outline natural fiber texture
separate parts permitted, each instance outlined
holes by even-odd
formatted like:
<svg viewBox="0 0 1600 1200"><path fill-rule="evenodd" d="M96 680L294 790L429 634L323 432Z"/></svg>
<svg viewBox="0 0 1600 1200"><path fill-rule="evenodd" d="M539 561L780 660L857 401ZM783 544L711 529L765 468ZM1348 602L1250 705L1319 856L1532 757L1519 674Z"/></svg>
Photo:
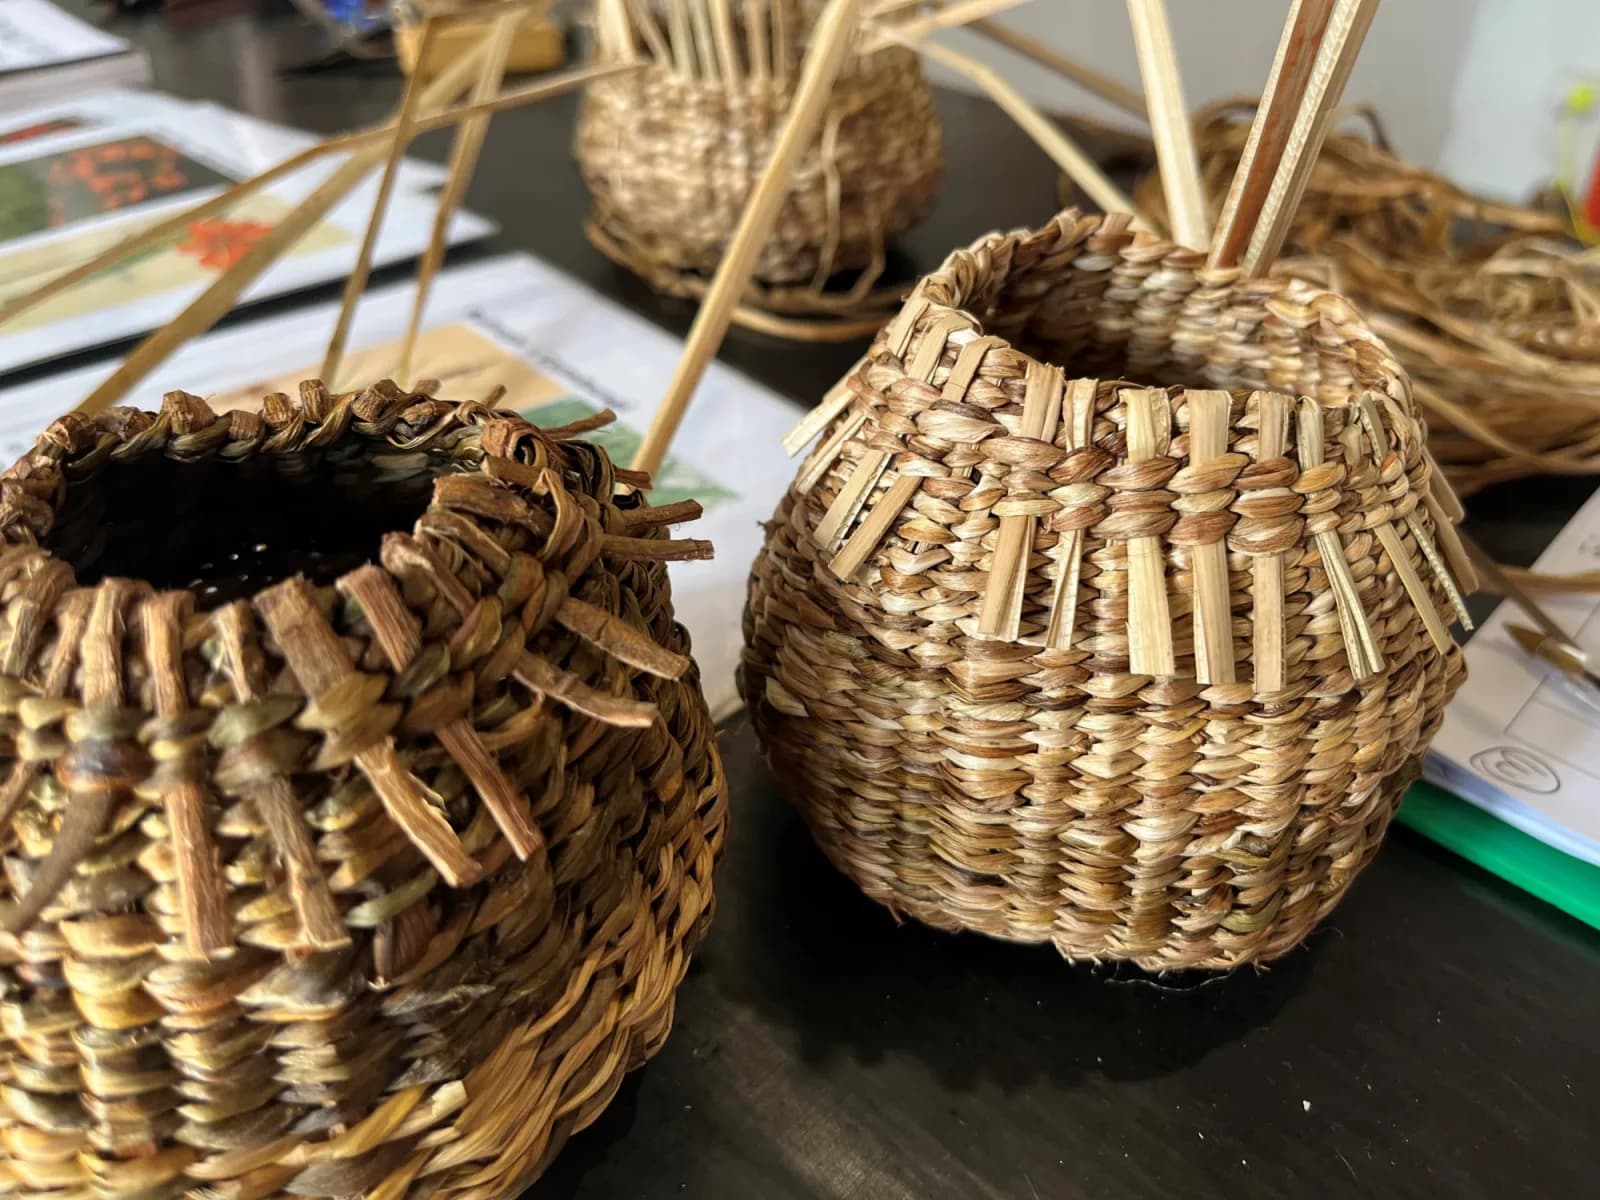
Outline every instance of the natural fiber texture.
<svg viewBox="0 0 1600 1200"><path fill-rule="evenodd" d="M335 399L313 382L298 407L276 394L257 412L214 413L196 397L173 392L159 415L126 409L57 421L0 483L0 804L4 810L4 935L0 937L0 1180L19 1194L74 1196L510 1196L531 1179L667 1036L675 988L712 915L711 869L722 839L726 797L710 720L673 615L664 560L704 549L664 538L664 514L612 494L617 475L601 450L477 405L457 406L383 384Z"/></svg>
<svg viewBox="0 0 1600 1200"><path fill-rule="evenodd" d="M791 103L815 5L784 0L741 8L731 52L744 64L730 73L709 63L698 68L691 45L686 68L658 32L642 44L662 42L668 57L657 57L641 72L598 82L586 90L574 150L594 204L589 230L596 246L667 294L698 296L723 255ZM848 320L868 309L894 310L874 289L890 242L922 219L933 206L942 169L941 135L918 55L896 47L846 60L816 142L800 162L770 238L757 263L746 309ZM770 58L754 59L758 47L748 39L742 14L751 7L790 30L781 47L763 34ZM839 272L862 271L850 289L824 292L823 286Z"/></svg>
<svg viewBox="0 0 1600 1200"><path fill-rule="evenodd" d="M1289 234L1289 255L1275 269L1332 287L1357 305L1411 376L1416 398L1432 422L1431 448L1457 488L1466 493L1496 481L1549 474L1589 474L1600 470L1600 248L1582 249L1568 237L1561 218L1537 210L1488 201L1393 155L1374 121L1372 139L1353 133L1333 133L1324 146ZM1196 119L1196 137L1212 207L1220 206L1249 131L1250 105L1236 102L1207 110ZM1151 175L1139 186L1140 205L1160 205L1160 183Z"/></svg>
<svg viewBox="0 0 1600 1200"><path fill-rule="evenodd" d="M878 902L939 927L1054 945L1066 956L1128 958L1148 968L1231 967L1281 954L1307 936L1372 856L1463 672L1445 627L1454 602L1434 539L1453 556L1404 372L1343 299L1288 280L1238 281L1237 270L1206 272L1202 255L1129 233L1126 218L1066 214L1034 234L989 235L926 279L813 423L823 437L779 508L751 578L742 686L777 779L833 862Z"/></svg>

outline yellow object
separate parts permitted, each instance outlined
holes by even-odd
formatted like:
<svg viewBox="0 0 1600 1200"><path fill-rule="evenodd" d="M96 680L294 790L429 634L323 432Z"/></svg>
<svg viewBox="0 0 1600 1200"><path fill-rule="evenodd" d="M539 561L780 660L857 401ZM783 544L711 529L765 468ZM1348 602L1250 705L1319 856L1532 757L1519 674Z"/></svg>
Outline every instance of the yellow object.
<svg viewBox="0 0 1600 1200"><path fill-rule="evenodd" d="M508 74L522 74L550 70L560 65L565 59L563 29L548 17L530 13L517 30L510 52L506 69ZM446 64L486 36L494 22L491 17L480 22L460 22L437 32L422 74L426 77L434 76ZM396 26L394 33L395 44L401 68L409 75L417 70L421 39L421 25Z"/></svg>

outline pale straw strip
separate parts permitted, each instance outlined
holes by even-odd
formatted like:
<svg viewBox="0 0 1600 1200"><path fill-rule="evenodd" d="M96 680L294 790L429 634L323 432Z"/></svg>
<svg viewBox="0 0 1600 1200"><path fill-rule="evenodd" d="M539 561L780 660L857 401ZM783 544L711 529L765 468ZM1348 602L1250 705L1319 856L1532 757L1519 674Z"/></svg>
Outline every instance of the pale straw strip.
<svg viewBox="0 0 1600 1200"><path fill-rule="evenodd" d="M753 81L764 83L771 78L772 72L767 23L761 0L743 0L744 26L748 49L750 74Z"/></svg>
<svg viewBox="0 0 1600 1200"><path fill-rule="evenodd" d="M1258 695L1279 692L1285 685L1285 591L1282 556L1278 553L1256 555L1252 564L1252 659L1254 666L1254 690ZM1291 397L1281 393L1259 391L1252 394L1251 401L1256 406L1258 426L1256 463L1282 458L1286 453Z"/></svg>
<svg viewBox="0 0 1600 1200"><path fill-rule="evenodd" d="M1049 620L1044 642L1049 648L1061 650L1070 648L1074 632L1081 574L1084 530L1074 529L1061 533L1055 549L1057 575L1050 603ZM1088 447L1091 441L1099 381L1088 379L1074 379L1068 383L1064 404L1070 408L1070 420L1066 429L1065 448L1068 452Z"/></svg>
<svg viewBox="0 0 1600 1200"><path fill-rule="evenodd" d="M837 577L848 580L876 549L893 524L915 496L922 484L922 477L902 474L888 489L830 564L830 568ZM961 399L989 348L1000 343L998 339L979 337L962 344L940 395L943 400ZM938 367L940 356L919 352L916 366L929 365L925 375L916 376L930 383Z"/></svg>
<svg viewBox="0 0 1600 1200"><path fill-rule="evenodd" d="M781 441L788 456L794 457L850 405L854 395L849 385L850 381L866 364L869 356L863 355L825 394L823 400L805 415L802 419Z"/></svg>
<svg viewBox="0 0 1600 1200"><path fill-rule="evenodd" d="M847 442L856 434L867 419L868 413L864 408L846 419L816 450L797 477L795 484L796 491L803 495L809 493L833 465Z"/></svg>
<svg viewBox="0 0 1600 1200"><path fill-rule="evenodd" d="M788 20L788 5L780 0L770 0L769 7L772 23L772 38L773 76L781 87L787 84L789 72L789 52L790 34ZM852 14L852 22L858 19L858 14Z"/></svg>
<svg viewBox="0 0 1600 1200"><path fill-rule="evenodd" d="M1313 535L1332 592L1352 674L1358 679L1370 678L1383 670L1382 656L1359 599L1359 594L1344 550L1342 538L1337 530L1322 530ZM1302 472L1322 466L1324 461L1325 421L1320 403L1312 397L1301 397L1298 408L1298 454Z"/></svg>
<svg viewBox="0 0 1600 1200"><path fill-rule="evenodd" d="M986 18L978 18L967 23L968 28L1048 69L1052 70L1109 103L1142 120L1149 119L1145 104L1140 93L1109 76L1062 54L1057 50L1036 39Z"/></svg>
<svg viewBox="0 0 1600 1200"><path fill-rule="evenodd" d="M1176 667L1162 540L1159 536L1137 536L1127 541L1129 673L1156 677L1174 675ZM1127 457L1131 464L1166 455L1171 437L1171 403L1165 389L1123 389L1119 392L1127 413Z"/></svg>
<svg viewBox="0 0 1600 1200"><path fill-rule="evenodd" d="M864 43L862 54L868 54L882 49L893 40L924 38L941 31L966 25L983 18L990 17L1030 1L1026 0L960 0L932 12L895 24L877 27Z"/></svg>
<svg viewBox="0 0 1600 1200"><path fill-rule="evenodd" d="M1192 249L1204 249L1210 242L1210 230L1189 114L1185 103L1171 29L1163 0L1126 0L1149 111L1161 181L1174 238L1179 245Z"/></svg>
<svg viewBox="0 0 1600 1200"><path fill-rule="evenodd" d="M1426 528L1414 510L1403 518L1422 555L1444 588L1457 618L1468 631L1473 627L1462 594ZM1451 644L1448 630L1414 568L1409 571L1402 569L1401 576L1432 637L1436 632L1445 639L1445 645L1436 645L1442 652ZM1378 461L1383 462L1390 454L1390 444L1375 397L1370 392L1362 395L1358 407L1361 425L1372 445ZM1405 555L1394 522L1389 522L1380 528L1379 536L1392 558L1399 549L1408 567L1412 567L1409 557ZM1412 591L1407 575L1417 582L1417 590Z"/></svg>
<svg viewBox="0 0 1600 1200"><path fill-rule="evenodd" d="M710 0L690 0L690 12L694 43L699 61L699 78L719 86L723 81L715 50L709 8Z"/></svg>
<svg viewBox="0 0 1600 1200"><path fill-rule="evenodd" d="M1245 250L1286 145L1315 57L1316 49L1334 0L1295 0L1280 39L1270 74L1220 215L1208 265L1214 268L1235 266Z"/></svg>
<svg viewBox="0 0 1600 1200"><path fill-rule="evenodd" d="M1190 548L1194 585L1194 649L1197 681L1209 685L1235 682L1228 562L1226 540L1219 540ZM1231 396L1226 390L1192 390L1187 392L1189 423L1190 464L1203 465L1227 453Z"/></svg>
<svg viewBox="0 0 1600 1200"><path fill-rule="evenodd" d="M909 346L916 323L927 311L932 304L926 296L916 293L911 296L884 329L885 345L889 352L897 358L903 358Z"/></svg>
<svg viewBox="0 0 1600 1200"><path fill-rule="evenodd" d="M675 74L682 79L693 79L695 75L692 34L690 28L688 8L688 0L669 0L668 19L668 32L674 57Z"/></svg>
<svg viewBox="0 0 1600 1200"><path fill-rule="evenodd" d="M1475 566L1463 545L1457 527L1431 491L1423 496L1423 503L1433 519L1439 546L1461 590L1469 595L1480 591L1481 583Z"/></svg>
<svg viewBox="0 0 1600 1200"><path fill-rule="evenodd" d="M1034 514L1020 514L1001 517L988 584L979 613L978 636L1014 642L1018 639L1030 556L1038 519ZM1060 368L1029 358L1026 367L1021 435L1035 440L1053 442L1061 412L1064 382Z"/></svg>
<svg viewBox="0 0 1600 1200"><path fill-rule="evenodd" d="M656 20L655 13L645 0L627 0L631 23L639 33L648 47L655 63L670 70L672 65L672 52Z"/></svg>
<svg viewBox="0 0 1600 1200"><path fill-rule="evenodd" d="M743 74L738 59L731 4L733 0L710 0L713 36L724 82L730 88L736 88L741 84Z"/></svg>

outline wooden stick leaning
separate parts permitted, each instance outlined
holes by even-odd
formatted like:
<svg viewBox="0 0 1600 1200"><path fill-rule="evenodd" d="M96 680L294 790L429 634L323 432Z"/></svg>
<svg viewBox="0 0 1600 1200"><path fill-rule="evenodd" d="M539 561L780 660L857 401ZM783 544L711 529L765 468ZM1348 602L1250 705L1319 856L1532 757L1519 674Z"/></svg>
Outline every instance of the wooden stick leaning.
<svg viewBox="0 0 1600 1200"><path fill-rule="evenodd" d="M1079 598L1085 529L1077 528L1060 531L1054 552L1057 574L1052 592L1044 643L1049 649L1066 650L1071 648ZM1066 424L1063 448L1070 452L1087 448L1091 445L1099 381L1091 379L1075 379L1068 384L1064 401ZM1081 489L1094 489L1098 495L1106 491L1090 481L1071 486Z"/></svg>
<svg viewBox="0 0 1600 1200"><path fill-rule="evenodd" d="M994 70L964 55L938 44L901 39L896 34L895 40L964 75L980 86L1095 204L1107 212L1134 212L1132 200L1106 176L1089 156ZM1135 217L1134 228L1148 228Z"/></svg>
<svg viewBox="0 0 1600 1200"><path fill-rule="evenodd" d="M1220 539L1190 548L1193 589L1193 636L1196 679L1206 685L1233 683L1236 679L1232 633L1231 595L1226 539ZM1231 397L1226 390L1189 390L1187 394L1189 421L1189 463L1199 468L1227 454Z"/></svg>
<svg viewBox="0 0 1600 1200"><path fill-rule="evenodd" d="M1143 95L1113 78L1069 57L1040 41L986 18L969 21L966 27L1075 83L1090 93L1143 120L1149 119Z"/></svg>
<svg viewBox="0 0 1600 1200"><path fill-rule="evenodd" d="M815 29L787 117L692 326L672 380L633 461L633 468L653 475L658 469L708 364L725 335L736 304L750 278L756 259L769 236L788 189L794 168L815 133L850 48L864 0L830 0Z"/></svg>
<svg viewBox="0 0 1600 1200"><path fill-rule="evenodd" d="M244 198L324 157L347 151L358 151L390 142L396 126L391 122L335 137L294 154L257 175L233 185L212 198L129 235L106 250L53 277L28 292L0 304L0 326L132 256L159 245L182 233L192 222L226 212ZM492 114L557 96L599 79L638 71L643 63L621 63L603 66L579 68L506 93L486 103L457 105L428 116L419 116L413 128L416 134L453 126L470 117Z"/></svg>
<svg viewBox="0 0 1600 1200"><path fill-rule="evenodd" d="M490 118L485 116L471 118L458 127L450 158L447 177L439 196L431 236L420 263L409 321L399 356L398 375L403 386L409 379L412 356L435 276L443 261L448 244L449 226L475 171ZM489 34L482 74L475 83L474 100L487 101L500 91L513 40L522 17L518 14L508 14L501 17Z"/></svg>
<svg viewBox="0 0 1600 1200"><path fill-rule="evenodd" d="M1032 0L960 0L933 12L896 24L872 22L875 28L869 33L862 50L863 54L873 53L903 39L920 39L941 31L956 28L1019 6Z"/></svg>
<svg viewBox="0 0 1600 1200"><path fill-rule="evenodd" d="M1281 553L1256 554L1252 562L1252 660L1254 668L1254 692L1259 695L1276 693L1285 687L1285 633L1283 557ZM1256 391L1249 400L1256 407L1258 428L1254 463L1258 466L1286 457L1291 399L1284 393Z"/></svg>
<svg viewBox="0 0 1600 1200"><path fill-rule="evenodd" d="M399 112L394 123L394 133L356 262L347 280L334 330L327 346L319 377L336 390L336 377L346 345L357 302L365 290L369 278L373 254L403 157L414 135L415 118L424 92L424 72L416 70L408 77ZM420 33L417 63L428 63L440 22L428 17Z"/></svg>
<svg viewBox="0 0 1600 1200"><path fill-rule="evenodd" d="M1376 9L1378 0L1337 0L1311 67L1310 77L1280 160L1240 265L1247 277L1263 275L1280 251L1327 132L1331 114L1336 108Z"/></svg>
<svg viewBox="0 0 1600 1200"><path fill-rule="evenodd" d="M1210 243L1210 228L1188 110L1184 100L1170 25L1163 0L1126 0L1147 100L1161 179L1174 240L1188 249L1204 249Z"/></svg>
<svg viewBox="0 0 1600 1200"><path fill-rule="evenodd" d="M1227 267L1236 265L1244 252L1288 140L1294 118L1304 94L1319 43L1333 7L1333 0L1295 0L1284 28L1267 83L1237 169L1219 217L1208 266Z"/></svg>
<svg viewBox="0 0 1600 1200"><path fill-rule="evenodd" d="M1126 544L1128 615L1129 672L1140 675L1169 676L1177 672L1162 537L1145 535L1129 538ZM1119 392L1127 411L1127 461L1132 464L1167 455L1171 435L1171 405L1165 389L1128 389Z"/></svg>

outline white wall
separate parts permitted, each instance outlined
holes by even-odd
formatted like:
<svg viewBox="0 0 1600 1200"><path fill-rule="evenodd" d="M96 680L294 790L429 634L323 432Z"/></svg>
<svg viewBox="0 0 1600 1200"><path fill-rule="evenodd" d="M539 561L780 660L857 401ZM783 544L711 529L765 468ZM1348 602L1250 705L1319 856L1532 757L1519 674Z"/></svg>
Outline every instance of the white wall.
<svg viewBox="0 0 1600 1200"><path fill-rule="evenodd" d="M1561 97L1581 77L1600 83L1600 0L1387 0L1379 10L1345 95L1346 101L1375 104L1399 153L1426 165L1439 166L1471 185L1508 198L1523 198L1555 170L1555 119ZM1288 0L1167 0L1187 96L1192 108L1212 100L1260 94L1289 5ZM996 18L1137 87L1138 73L1124 4L1116 0L1035 0ZM951 35L951 44L997 65L1034 100L1054 109L1079 112L1124 125L1130 121L1122 112L973 33ZM1593 162L1596 121L1584 143L1583 158ZM965 85L941 73L940 81Z"/></svg>

